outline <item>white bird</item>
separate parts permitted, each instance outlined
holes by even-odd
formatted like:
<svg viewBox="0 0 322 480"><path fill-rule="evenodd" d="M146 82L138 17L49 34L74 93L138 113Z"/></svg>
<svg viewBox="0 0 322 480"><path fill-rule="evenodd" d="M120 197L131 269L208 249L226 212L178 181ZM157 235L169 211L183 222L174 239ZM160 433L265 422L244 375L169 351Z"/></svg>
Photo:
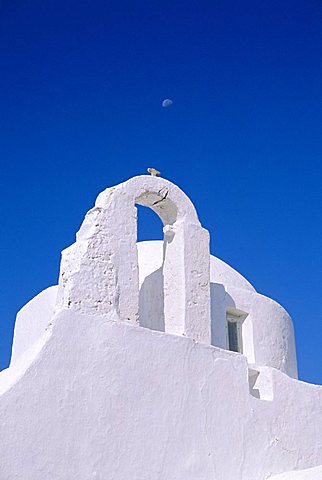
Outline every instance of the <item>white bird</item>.
<svg viewBox="0 0 322 480"><path fill-rule="evenodd" d="M148 168L147 170L151 175L152 176L156 176L160 175L160 172L157 170L153 168Z"/></svg>

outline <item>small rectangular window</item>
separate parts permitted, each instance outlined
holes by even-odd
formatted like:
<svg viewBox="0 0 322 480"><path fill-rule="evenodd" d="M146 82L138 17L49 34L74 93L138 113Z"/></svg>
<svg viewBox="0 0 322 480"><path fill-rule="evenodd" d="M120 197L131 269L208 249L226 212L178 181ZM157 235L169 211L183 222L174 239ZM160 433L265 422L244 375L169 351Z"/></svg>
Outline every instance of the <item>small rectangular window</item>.
<svg viewBox="0 0 322 480"><path fill-rule="evenodd" d="M228 320L228 336L229 350L237 352L239 352L238 332L238 326L237 322Z"/></svg>
<svg viewBox="0 0 322 480"><path fill-rule="evenodd" d="M241 323L239 320L239 318L231 315L227 315L227 348L231 351L242 353L242 348L241 327Z"/></svg>

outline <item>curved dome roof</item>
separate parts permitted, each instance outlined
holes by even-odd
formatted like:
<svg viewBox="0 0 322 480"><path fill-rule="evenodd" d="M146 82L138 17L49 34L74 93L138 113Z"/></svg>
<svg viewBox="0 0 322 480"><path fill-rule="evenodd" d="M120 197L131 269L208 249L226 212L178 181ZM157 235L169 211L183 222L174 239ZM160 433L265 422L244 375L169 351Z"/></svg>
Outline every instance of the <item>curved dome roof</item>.
<svg viewBox="0 0 322 480"><path fill-rule="evenodd" d="M210 257L210 278L212 283L220 283L225 285L248 290L255 292L255 288L238 272L229 265L218 258L212 255Z"/></svg>
<svg viewBox="0 0 322 480"><path fill-rule="evenodd" d="M145 241L137 243L138 251L139 271L140 283L141 285L145 277L161 267L162 266L163 252L163 241L159 240L155 240L153 241ZM248 290L255 291L254 287L239 273L223 261L212 255L210 257L210 281L213 283L219 283L224 285Z"/></svg>

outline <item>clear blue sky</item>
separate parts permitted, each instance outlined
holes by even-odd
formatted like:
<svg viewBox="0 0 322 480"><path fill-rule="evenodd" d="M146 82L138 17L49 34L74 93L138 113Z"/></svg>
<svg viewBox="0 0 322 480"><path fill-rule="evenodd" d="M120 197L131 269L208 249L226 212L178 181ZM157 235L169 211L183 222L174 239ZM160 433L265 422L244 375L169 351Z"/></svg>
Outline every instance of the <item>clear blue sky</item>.
<svg viewBox="0 0 322 480"><path fill-rule="evenodd" d="M101 190L145 171L149 165L160 169L165 177L179 185L195 203L202 223L211 233L211 251L247 277L258 291L275 299L287 309L294 319L300 376L304 380L322 384L322 311L321 307L322 271L322 5L320 0L219 1L59 0L3 0L0 4L0 141L1 225L0 368L6 367L9 361L15 314L30 298L49 285L57 283L61 250L72 243L85 213ZM161 227L157 218L145 208L140 214L140 239L161 238ZM168 108L161 108L161 101L168 96L175 102Z"/></svg>

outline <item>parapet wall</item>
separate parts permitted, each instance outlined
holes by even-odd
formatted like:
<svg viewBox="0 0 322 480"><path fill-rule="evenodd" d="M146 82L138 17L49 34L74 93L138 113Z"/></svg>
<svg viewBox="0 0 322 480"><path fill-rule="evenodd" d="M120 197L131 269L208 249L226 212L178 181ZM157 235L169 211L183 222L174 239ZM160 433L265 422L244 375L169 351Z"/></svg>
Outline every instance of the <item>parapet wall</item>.
<svg viewBox="0 0 322 480"><path fill-rule="evenodd" d="M321 412L322 388L297 381L278 371L267 367L254 373L249 369L245 356L196 342L188 338L136 327L120 321L114 315L100 316L83 315L68 308L55 316L42 349L27 352L28 363L22 372L23 357L7 371L11 380L3 371L0 375L0 449L1 456L0 478L11 480L68 480L75 477L85 480L113 478L117 480L162 478L169 480L225 480L264 480L273 474L322 464L322 417Z"/></svg>

